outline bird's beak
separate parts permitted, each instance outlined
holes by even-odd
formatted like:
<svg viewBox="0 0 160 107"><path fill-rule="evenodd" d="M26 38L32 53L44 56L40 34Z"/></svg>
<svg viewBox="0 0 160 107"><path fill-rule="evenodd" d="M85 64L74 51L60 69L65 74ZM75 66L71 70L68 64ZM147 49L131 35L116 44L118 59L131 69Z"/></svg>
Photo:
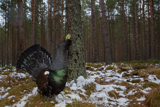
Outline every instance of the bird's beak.
<svg viewBox="0 0 160 107"><path fill-rule="evenodd" d="M71 38L71 35L69 34L66 36L66 40Z"/></svg>

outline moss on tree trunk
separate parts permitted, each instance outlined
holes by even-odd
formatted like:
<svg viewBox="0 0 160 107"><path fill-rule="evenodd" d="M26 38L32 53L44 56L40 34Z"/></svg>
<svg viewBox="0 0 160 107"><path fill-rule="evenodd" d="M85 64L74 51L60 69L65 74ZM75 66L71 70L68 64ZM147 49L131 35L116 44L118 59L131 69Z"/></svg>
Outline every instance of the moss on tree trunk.
<svg viewBox="0 0 160 107"><path fill-rule="evenodd" d="M82 32L82 28L81 13L81 9L80 0L68 0L67 3L67 33L71 34L72 45L71 45L69 53L69 62L68 60L69 64L68 67L69 75L68 73L69 79L70 80L76 80L80 75L81 77L81 75L85 77L87 76L85 66L85 57L84 48Z"/></svg>

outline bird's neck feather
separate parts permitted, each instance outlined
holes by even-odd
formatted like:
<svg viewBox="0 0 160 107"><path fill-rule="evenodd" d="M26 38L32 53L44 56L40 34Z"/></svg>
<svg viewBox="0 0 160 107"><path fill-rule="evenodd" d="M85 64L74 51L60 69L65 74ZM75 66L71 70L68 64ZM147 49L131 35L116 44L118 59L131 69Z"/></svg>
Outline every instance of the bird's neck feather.
<svg viewBox="0 0 160 107"><path fill-rule="evenodd" d="M57 49L56 55L54 60L51 66L51 68L53 71L57 71L63 69L65 69L67 66L67 51L64 49Z"/></svg>

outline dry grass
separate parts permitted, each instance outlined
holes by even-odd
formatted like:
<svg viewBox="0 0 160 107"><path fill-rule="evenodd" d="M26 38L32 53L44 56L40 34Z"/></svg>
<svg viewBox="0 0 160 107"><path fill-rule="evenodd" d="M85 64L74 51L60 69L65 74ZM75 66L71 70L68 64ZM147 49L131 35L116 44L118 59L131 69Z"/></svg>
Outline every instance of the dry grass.
<svg viewBox="0 0 160 107"><path fill-rule="evenodd" d="M116 99L120 98L119 92L118 94L115 90L112 90L108 92L109 96L115 98Z"/></svg>
<svg viewBox="0 0 160 107"><path fill-rule="evenodd" d="M37 86L36 85L28 75L26 78L17 78L9 76L12 72L8 71L8 72L1 73L7 77L0 80L3 80L0 83L0 87L4 87L5 88L9 87L12 89L7 92L9 93L8 96L16 96L10 99L5 98L5 99L0 100L0 103L2 107L7 105L11 105L14 104L14 103L19 101L24 95L24 94L29 93L32 91L33 87Z"/></svg>
<svg viewBox="0 0 160 107"><path fill-rule="evenodd" d="M154 89L147 95L146 96L145 105L148 107L160 107L160 85L159 87Z"/></svg>
<svg viewBox="0 0 160 107"><path fill-rule="evenodd" d="M75 102L71 103L73 104L67 104L67 106L65 107L97 107L97 105L90 102L86 102L77 101Z"/></svg>
<svg viewBox="0 0 160 107"><path fill-rule="evenodd" d="M97 91L96 88L96 84L105 85L114 84L127 87L126 88L125 92L120 88L116 87L115 90L112 90L108 92L109 96L115 99L122 98L122 96L117 92L122 90L124 94L128 94L132 89L135 94L133 95L126 95L126 99L127 97L129 99L129 103L128 107L160 107L160 85L155 83L151 82L148 81L148 75L156 75L160 80L160 65L155 65L158 61L153 62L149 61L145 62L146 61L135 61L131 62L127 62L123 64L117 63L116 62L117 70L116 68L112 66L108 66L105 70L104 69L107 65L104 63L87 63L86 65L86 69L94 72L91 72L93 73L88 75L96 75L100 73L97 71L103 71L101 70L108 71L106 70L111 70L115 71L120 74L124 72L122 77L127 79L127 81L117 82L116 84L115 80L110 80L112 81L106 82L105 76L100 76L94 79L96 83L87 84L82 88L87 91L85 91L86 96L83 95L85 94L81 94L80 90L75 90L77 91L79 96L83 99L83 101L79 101L73 100L73 103L69 104L66 104L67 107L95 107L99 106L99 105L91 103L92 102L84 102L89 98L92 93ZM7 97L6 98L0 100L0 104L2 107L8 105L12 105L17 102L24 97L25 94L29 94L33 89L36 85L28 75L26 78L17 78L8 76L12 73L12 68L8 66L3 69L3 70L7 70L8 68L8 71L4 72L0 72L0 75L6 75L6 77L0 81L0 87L4 87L5 88L10 87L11 89L7 91L9 93ZM36 107L34 106L41 107L52 107L59 102L54 101L50 98L48 103L47 100L43 95L37 94L37 95L29 97L25 106L26 107ZM142 90L149 87L153 90L148 94L147 95L140 90ZM66 94L70 94L74 91L69 89L71 88L68 86L69 87L65 87L64 92ZM135 76L137 76L141 78L144 78L144 82L139 79L128 79L126 78L131 78ZM137 101L137 98L142 98L140 97L145 96L146 100L144 101ZM9 99L7 98L9 96L16 96L14 97ZM128 70L134 70L129 74ZM142 83L142 87L138 87L138 85L141 85ZM136 85L131 85L136 82ZM0 94L4 96L5 93Z"/></svg>
<svg viewBox="0 0 160 107"><path fill-rule="evenodd" d="M127 89L130 90L134 88L133 85L129 84L127 81L123 81L118 85L126 86Z"/></svg>
<svg viewBox="0 0 160 107"><path fill-rule="evenodd" d="M92 83L85 85L83 88L87 91L84 93L88 96L90 96L92 92L95 92L96 90L96 85L93 83Z"/></svg>

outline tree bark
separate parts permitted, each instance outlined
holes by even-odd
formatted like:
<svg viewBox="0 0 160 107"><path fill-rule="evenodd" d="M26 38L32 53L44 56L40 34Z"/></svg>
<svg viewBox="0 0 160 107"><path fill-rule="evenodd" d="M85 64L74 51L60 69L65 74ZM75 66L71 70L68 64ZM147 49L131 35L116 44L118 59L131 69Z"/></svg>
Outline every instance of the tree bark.
<svg viewBox="0 0 160 107"><path fill-rule="evenodd" d="M148 59L148 53L147 48L148 48L146 44L148 44L147 39L146 30L145 17L145 10L144 12L145 8L144 9L145 5L145 1L143 0L143 8L142 6L143 14L143 33L144 45L143 43L144 51L144 58L145 60Z"/></svg>
<svg viewBox="0 0 160 107"><path fill-rule="evenodd" d="M105 60L106 64L111 64L112 62L110 48L109 43L110 45L109 36L109 35L107 31L108 30L107 27L106 17L105 13L106 13L105 7L104 0L100 0L102 13L102 28L103 32L102 30L104 38L104 42L105 56Z"/></svg>
<svg viewBox="0 0 160 107"><path fill-rule="evenodd" d="M52 49L51 50L52 56L54 59L55 51L55 42L56 44L55 37L55 20L56 6L56 0L53 0L53 23L52 27L53 25L52 30L52 43L51 41L52 46L51 44Z"/></svg>
<svg viewBox="0 0 160 107"><path fill-rule="evenodd" d="M149 4L150 6L149 0L148 1L148 7L147 5L148 9L148 39L147 37L148 45L148 56L150 60L151 56L151 33L150 24L151 26L150 21L150 10L149 6L150 8Z"/></svg>
<svg viewBox="0 0 160 107"><path fill-rule="evenodd" d="M136 58L134 59L139 60L140 58L140 51L139 42L139 38L138 25L137 12L137 0L134 1L135 4L134 8L135 6L135 30L136 36L135 37L136 45L135 49L136 47L136 54L135 52L136 56L135 54Z"/></svg>
<svg viewBox="0 0 160 107"><path fill-rule="evenodd" d="M154 15L154 7L153 9L154 1L152 0L150 0L150 4L151 16L151 58L154 59L155 59L155 28Z"/></svg>
<svg viewBox="0 0 160 107"><path fill-rule="evenodd" d="M126 22L125 13L124 0L122 0L122 6L123 20L123 31L124 45L125 59L125 61L128 61L128 44L127 31Z"/></svg>
<svg viewBox="0 0 160 107"><path fill-rule="evenodd" d="M97 50L98 46L97 48L97 42L96 31L95 18L95 0L91 0L91 9L92 23L92 34L93 38L94 50L94 55L93 53L94 57L94 62L98 62L98 48Z"/></svg>
<svg viewBox="0 0 160 107"><path fill-rule="evenodd" d="M66 23L70 23L70 27L69 25L68 30L67 32L72 35L71 36L72 44L69 51L69 64L68 69L69 73L68 71L69 80L75 80L80 76L84 76L86 78L87 76L85 66L84 43L83 44L82 28L81 13L81 9L80 0L67 0L68 3L67 4L68 19L67 20L68 22Z"/></svg>
<svg viewBox="0 0 160 107"><path fill-rule="evenodd" d="M62 20L64 20L63 15L64 11L63 13L64 9L64 3L63 2L65 1L62 0L62 4L61 7L62 5L61 9L62 7L61 12L61 34L60 38L63 38L63 32L64 28L63 25L64 21Z"/></svg>
<svg viewBox="0 0 160 107"><path fill-rule="evenodd" d="M33 45L35 42L34 38L35 40L35 0L32 0L32 31L31 44Z"/></svg>
<svg viewBox="0 0 160 107"><path fill-rule="evenodd" d="M17 57L18 59L23 50L23 4L22 0L18 0L18 35L17 39L18 37L18 42L17 47L18 45L17 49L18 47L17 53Z"/></svg>

